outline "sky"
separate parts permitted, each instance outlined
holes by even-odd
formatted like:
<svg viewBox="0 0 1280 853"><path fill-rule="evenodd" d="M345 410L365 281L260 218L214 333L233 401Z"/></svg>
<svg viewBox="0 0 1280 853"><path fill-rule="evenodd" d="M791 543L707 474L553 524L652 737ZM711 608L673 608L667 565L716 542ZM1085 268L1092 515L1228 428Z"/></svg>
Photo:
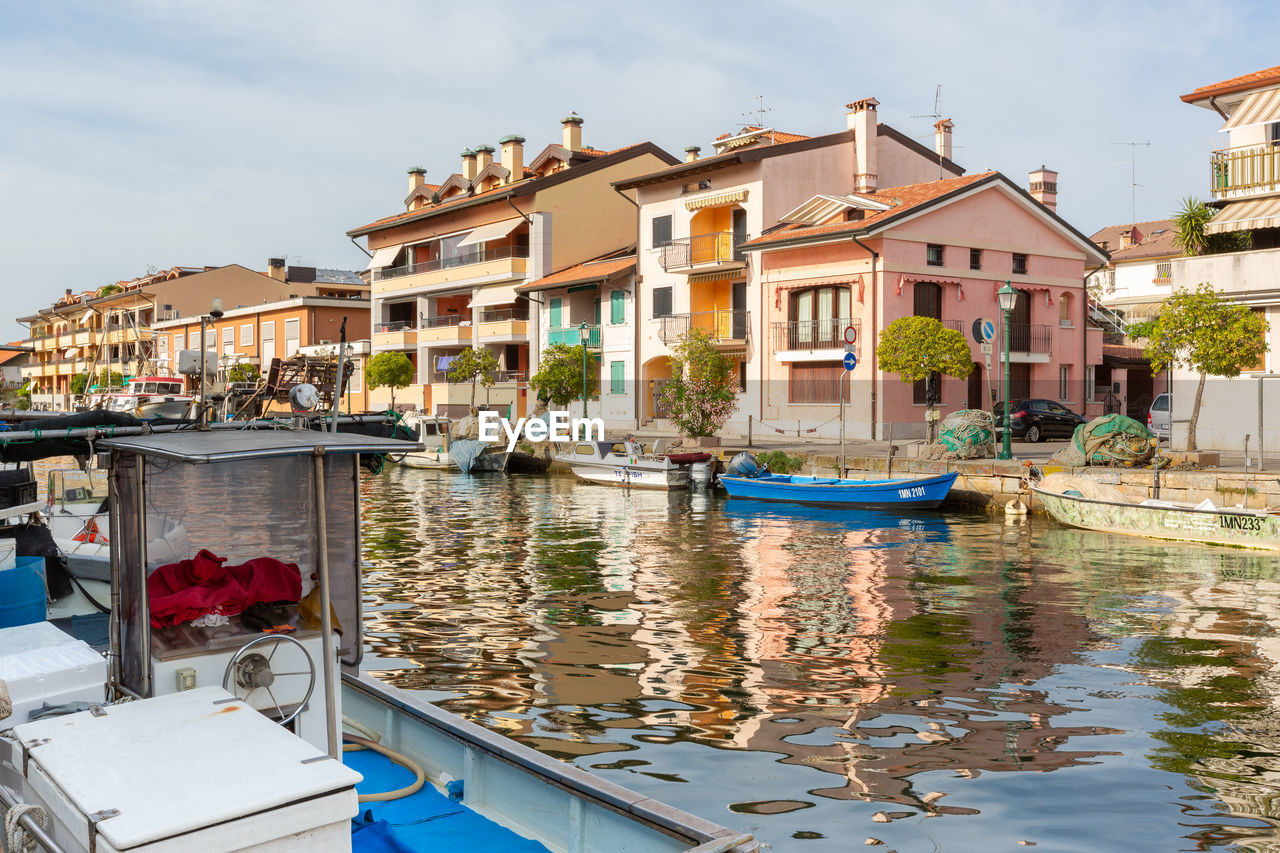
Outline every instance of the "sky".
<svg viewBox="0 0 1280 853"><path fill-rule="evenodd" d="M560 119L572 110L584 117L583 143L606 150L648 139L675 154L751 122L762 97L766 126L816 136L845 129L845 103L874 95L881 120L931 147L936 95L941 84L941 114L955 122L953 159L971 172L997 168L1022 185L1041 163L1059 171L1059 213L1087 235L1109 224L1166 218L1185 196L1209 194L1208 153L1224 144L1217 115L1178 100L1197 87L1279 64L1280 52L1264 47L1280 29L1280 5L1268 2L863 2L607 3L488 3L201 0L65 0L41 3L0 2L0 329L0 339L22 338L26 330L14 320L55 302L67 287L77 292L160 268L238 263L264 271L268 257L286 257L291 265L363 269L368 260L344 232L403 209L407 167L422 165L433 183L460 169L460 151L518 133L532 152L560 139Z"/></svg>

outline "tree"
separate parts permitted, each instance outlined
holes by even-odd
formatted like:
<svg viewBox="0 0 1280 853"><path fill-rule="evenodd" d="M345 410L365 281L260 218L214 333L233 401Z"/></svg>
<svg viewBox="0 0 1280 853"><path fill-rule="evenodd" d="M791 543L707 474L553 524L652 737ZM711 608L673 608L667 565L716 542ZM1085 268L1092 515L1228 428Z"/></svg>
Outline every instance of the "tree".
<svg viewBox="0 0 1280 853"><path fill-rule="evenodd" d="M684 436L694 438L714 435L738 408L738 388L735 363L716 349L712 337L706 331L694 328L686 332L673 347L670 361L672 376L660 393L660 404L668 411L673 422Z"/></svg>
<svg viewBox="0 0 1280 853"><path fill-rule="evenodd" d="M391 388L391 408L394 409L394 394L396 389L406 387L412 383L414 378L414 365L404 353L396 351L378 353L370 359L366 371L366 380L369 388L387 387Z"/></svg>
<svg viewBox="0 0 1280 853"><path fill-rule="evenodd" d="M903 382L912 383L936 378L938 374L961 378L967 377L973 369L972 355L962 333L945 327L940 321L929 317L911 316L896 319L880 333L877 351L878 370L889 373L897 373ZM929 396L927 406L926 429L932 436L933 422L934 398Z"/></svg>
<svg viewBox="0 0 1280 853"><path fill-rule="evenodd" d="M1247 250L1252 246L1251 232L1245 231L1211 234L1207 233L1206 228L1209 222L1218 212L1203 201L1189 196L1182 200L1180 208L1173 217L1176 229L1173 243L1187 256Z"/></svg>
<svg viewBox="0 0 1280 853"><path fill-rule="evenodd" d="M98 375L97 383L99 390L110 388L124 388L124 376L119 372L104 368Z"/></svg>
<svg viewBox="0 0 1280 853"><path fill-rule="evenodd" d="M563 409L573 400L581 395L583 388L583 359L580 347L575 347L565 344L552 344L545 349L540 360L538 371L530 379L530 384L539 396L557 408ZM597 379L588 368L586 385L588 396L596 391Z"/></svg>
<svg viewBox="0 0 1280 853"><path fill-rule="evenodd" d="M477 382L487 388L495 383L497 376L498 360L495 352L487 348L469 348L453 358L447 373L450 382L460 383L471 382L471 398L470 407L474 409Z"/></svg>
<svg viewBox="0 0 1280 853"><path fill-rule="evenodd" d="M1187 451L1196 451L1196 428L1207 375L1233 378L1259 362L1268 350L1266 339L1267 324L1264 317L1242 304L1226 302L1210 283L1202 282L1194 290L1180 289L1164 301L1162 312L1150 334L1145 354L1155 372L1176 367L1184 367L1200 375L1189 421Z"/></svg>
<svg viewBox="0 0 1280 853"><path fill-rule="evenodd" d="M90 374L87 372L72 375L70 382L70 391L72 395L80 395L84 394L90 379Z"/></svg>
<svg viewBox="0 0 1280 853"><path fill-rule="evenodd" d="M258 367L250 363L238 363L229 368L227 376L229 382L256 383L260 376L260 372Z"/></svg>

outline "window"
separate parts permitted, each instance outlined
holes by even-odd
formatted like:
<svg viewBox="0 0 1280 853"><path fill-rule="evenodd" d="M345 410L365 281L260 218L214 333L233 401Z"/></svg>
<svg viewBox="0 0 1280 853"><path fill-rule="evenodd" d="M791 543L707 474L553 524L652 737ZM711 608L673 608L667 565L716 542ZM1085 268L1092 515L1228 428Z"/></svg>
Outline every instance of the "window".
<svg viewBox="0 0 1280 853"><path fill-rule="evenodd" d="M1013 253L1012 258L1012 274L1027 274L1027 255L1023 253Z"/></svg>
<svg viewBox="0 0 1280 853"><path fill-rule="evenodd" d="M300 318L285 319L285 356L288 357L295 355L300 347Z"/></svg>
<svg viewBox="0 0 1280 853"><path fill-rule="evenodd" d="M825 286L791 292L789 303L789 318L791 322L790 339L787 343L786 349L843 346L843 328L850 323L851 307L850 292L848 286Z"/></svg>
<svg viewBox="0 0 1280 853"><path fill-rule="evenodd" d="M233 327L228 326L222 330L222 351L224 355L230 355L234 353L235 342L234 344L235 331Z"/></svg>
<svg viewBox="0 0 1280 853"><path fill-rule="evenodd" d="M362 359L354 358L352 365L352 371L348 388L348 394L360 394L363 390L363 370L364 364Z"/></svg>
<svg viewBox="0 0 1280 853"><path fill-rule="evenodd" d="M1171 280L1171 262L1167 261L1165 262L1157 262L1154 281L1157 283L1169 283Z"/></svg>
<svg viewBox="0 0 1280 853"><path fill-rule="evenodd" d="M738 393L745 393L747 388L747 361L738 361Z"/></svg>
<svg viewBox="0 0 1280 853"><path fill-rule="evenodd" d="M652 221L652 247L657 248L670 244L672 237L672 216L669 215L655 217Z"/></svg>
<svg viewBox="0 0 1280 853"><path fill-rule="evenodd" d="M254 342L254 328L252 324L244 324L240 326L239 342L241 346L252 346Z"/></svg>
<svg viewBox="0 0 1280 853"><path fill-rule="evenodd" d="M969 251L969 265L971 270L982 270L982 249L972 248Z"/></svg>
<svg viewBox="0 0 1280 853"><path fill-rule="evenodd" d="M1060 366L1059 371L1059 388L1058 399L1062 401L1068 400L1069 396L1069 368L1066 366Z"/></svg>
<svg viewBox="0 0 1280 853"><path fill-rule="evenodd" d="M169 340L167 336L163 335L159 337L159 352L162 354L167 354L168 350L168 346Z"/></svg>
<svg viewBox="0 0 1280 853"><path fill-rule="evenodd" d="M271 361L275 358L275 321L268 321L261 324L261 335L260 360L264 371L269 369Z"/></svg>
<svg viewBox="0 0 1280 853"><path fill-rule="evenodd" d="M1072 308L1072 294L1064 292L1059 295L1059 326L1063 328L1070 328L1073 326L1071 314Z"/></svg>
<svg viewBox="0 0 1280 853"><path fill-rule="evenodd" d="M942 287L934 282L914 282L913 287L913 312L914 316L929 317L938 320L942 320Z"/></svg>
<svg viewBox="0 0 1280 853"><path fill-rule="evenodd" d="M1095 385L1096 381L1094 365L1085 365L1086 391L1086 402L1095 402L1096 398Z"/></svg>
<svg viewBox="0 0 1280 853"><path fill-rule="evenodd" d="M654 318L671 316L672 312L672 296L673 288L669 286L663 287L655 288L653 292L653 314Z"/></svg>
<svg viewBox="0 0 1280 853"><path fill-rule="evenodd" d="M175 334L173 338L173 347L175 352L182 351L185 347L185 334Z"/></svg>
<svg viewBox="0 0 1280 853"><path fill-rule="evenodd" d="M626 297L626 292L622 290L612 290L610 299L611 315L611 324L620 324L625 323L626 317L625 303Z"/></svg>
<svg viewBox="0 0 1280 853"><path fill-rule="evenodd" d="M843 396L845 402L849 401L849 390L850 384L842 363L793 363L790 369L789 394L789 403L838 404Z"/></svg>
<svg viewBox="0 0 1280 853"><path fill-rule="evenodd" d="M930 243L927 247L926 258L927 256L927 265L934 266L943 266L943 246Z"/></svg>
<svg viewBox="0 0 1280 853"><path fill-rule="evenodd" d="M563 302L560 297L555 297L550 300L549 317L549 326L554 329L562 328L562 320Z"/></svg>
<svg viewBox="0 0 1280 853"><path fill-rule="evenodd" d="M594 300L594 324L598 326L602 323L602 306L601 299L598 295Z"/></svg>
<svg viewBox="0 0 1280 853"><path fill-rule="evenodd" d="M204 344L204 350L216 351L216 329L209 329L205 331Z"/></svg>
<svg viewBox="0 0 1280 853"><path fill-rule="evenodd" d="M1280 122L1273 122L1268 127L1267 137L1269 145L1280 145Z"/></svg>
<svg viewBox="0 0 1280 853"><path fill-rule="evenodd" d="M615 395L625 395L626 391L625 374L625 361L612 361L610 364L610 394Z"/></svg>

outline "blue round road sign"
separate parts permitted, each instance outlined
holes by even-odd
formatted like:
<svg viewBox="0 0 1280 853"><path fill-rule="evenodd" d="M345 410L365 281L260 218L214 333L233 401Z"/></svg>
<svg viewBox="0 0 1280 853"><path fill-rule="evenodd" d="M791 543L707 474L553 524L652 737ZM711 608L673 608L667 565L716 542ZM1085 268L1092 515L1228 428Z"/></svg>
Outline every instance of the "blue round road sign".
<svg viewBox="0 0 1280 853"><path fill-rule="evenodd" d="M844 355L843 364L846 371L851 371L855 369L857 364L857 357L855 353L849 352Z"/></svg>
<svg viewBox="0 0 1280 853"><path fill-rule="evenodd" d="M995 335L995 325L993 321L989 320L982 320L981 330L982 340L986 342L992 341Z"/></svg>

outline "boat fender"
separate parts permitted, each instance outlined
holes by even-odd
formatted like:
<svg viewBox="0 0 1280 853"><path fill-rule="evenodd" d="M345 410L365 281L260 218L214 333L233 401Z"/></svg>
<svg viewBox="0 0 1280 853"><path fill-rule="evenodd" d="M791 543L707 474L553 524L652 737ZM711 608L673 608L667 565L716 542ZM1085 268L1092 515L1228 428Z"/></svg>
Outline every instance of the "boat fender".
<svg viewBox="0 0 1280 853"><path fill-rule="evenodd" d="M1005 514L1011 516L1020 516L1027 515L1028 510L1025 504L1019 499L1015 499L1008 502L1005 507Z"/></svg>

